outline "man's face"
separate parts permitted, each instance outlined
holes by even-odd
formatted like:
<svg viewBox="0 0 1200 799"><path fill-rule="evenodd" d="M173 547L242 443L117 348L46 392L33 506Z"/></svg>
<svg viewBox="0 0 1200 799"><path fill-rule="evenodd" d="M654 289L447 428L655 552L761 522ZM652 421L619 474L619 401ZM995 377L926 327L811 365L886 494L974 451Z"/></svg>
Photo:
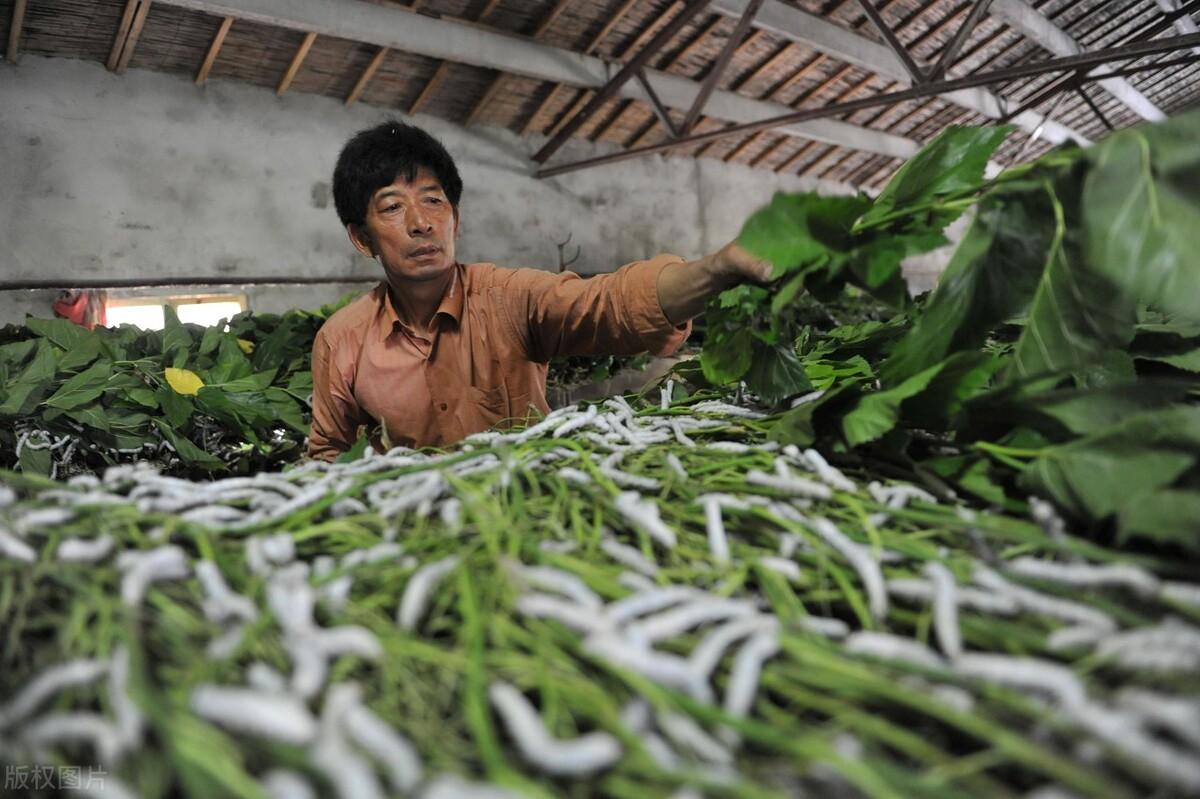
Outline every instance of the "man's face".
<svg viewBox="0 0 1200 799"><path fill-rule="evenodd" d="M428 168L420 167L411 183L401 178L375 192L368 205L365 229L349 225L350 237L359 250L370 257L378 256L390 281L421 282L442 278L455 264L455 237L458 225L457 215L434 174Z"/></svg>

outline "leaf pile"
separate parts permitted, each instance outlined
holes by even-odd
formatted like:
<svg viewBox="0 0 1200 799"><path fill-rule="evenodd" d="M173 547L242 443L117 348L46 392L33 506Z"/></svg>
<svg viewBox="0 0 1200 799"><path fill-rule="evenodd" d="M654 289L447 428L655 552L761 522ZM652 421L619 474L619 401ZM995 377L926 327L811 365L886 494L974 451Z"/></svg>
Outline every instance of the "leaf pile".
<svg viewBox="0 0 1200 799"><path fill-rule="evenodd" d="M738 242L776 267L771 287L741 286L714 298L707 311L708 338L700 364L710 385L742 382L770 406L809 391L777 420L775 440L806 445L818 442L848 459L868 462L999 507L1034 491L1103 536L1136 537L1200 552L1200 479L1200 260L1200 113L1192 112L1160 124L1117 132L1090 149L1067 147L985 181L984 166L1009 130L1002 128L949 128L901 169L878 198L781 194L746 222ZM971 223L933 294L914 303L903 290L902 259L945 245L945 227L972 208ZM865 295L892 308L892 317L833 327L803 318L804 297L846 301L847 293Z"/></svg>

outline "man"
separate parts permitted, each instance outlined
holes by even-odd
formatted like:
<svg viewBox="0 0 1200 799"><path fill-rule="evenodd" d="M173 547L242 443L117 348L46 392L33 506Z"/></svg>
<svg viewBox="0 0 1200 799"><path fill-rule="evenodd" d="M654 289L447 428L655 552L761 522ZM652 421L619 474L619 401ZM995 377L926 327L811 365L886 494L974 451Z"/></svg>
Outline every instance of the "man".
<svg viewBox="0 0 1200 799"><path fill-rule="evenodd" d="M340 154L332 181L336 209L356 249L381 263L386 279L370 292L333 315L320 330L313 345L313 417L307 453L328 460L353 446L361 426L381 425L392 445L445 446L506 419L528 417L530 406L545 414L547 361L559 355L670 354L688 337L691 319L701 313L709 296L742 280L767 280L771 267L733 244L690 264L677 256L661 255L585 281L576 274L502 268L490 263L461 264L454 258L462 183L453 160L439 142L421 129L398 122L388 122L354 135Z"/></svg>

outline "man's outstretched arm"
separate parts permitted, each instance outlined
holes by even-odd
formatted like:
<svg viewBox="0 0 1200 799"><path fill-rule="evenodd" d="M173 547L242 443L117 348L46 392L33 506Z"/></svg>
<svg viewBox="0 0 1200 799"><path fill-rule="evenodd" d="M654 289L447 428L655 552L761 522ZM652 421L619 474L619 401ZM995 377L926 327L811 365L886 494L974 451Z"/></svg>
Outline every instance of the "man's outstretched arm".
<svg viewBox="0 0 1200 799"><path fill-rule="evenodd" d="M675 324L681 324L701 314L710 296L742 282L768 282L773 268L769 262L755 257L735 243L730 243L717 252L694 261L668 265L659 275L657 286L658 299L666 318Z"/></svg>

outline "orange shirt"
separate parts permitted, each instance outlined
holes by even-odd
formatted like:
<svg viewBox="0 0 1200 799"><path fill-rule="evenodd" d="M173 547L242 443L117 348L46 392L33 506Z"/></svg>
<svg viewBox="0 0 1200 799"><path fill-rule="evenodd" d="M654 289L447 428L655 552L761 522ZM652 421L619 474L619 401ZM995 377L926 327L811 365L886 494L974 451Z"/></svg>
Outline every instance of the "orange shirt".
<svg viewBox="0 0 1200 799"><path fill-rule="evenodd" d="M328 460L352 446L362 426L383 423L392 444L415 447L448 445L508 418L527 418L531 407L544 414L549 410L545 395L548 362L551 357L573 355L627 355L648 351L662 356L674 352L690 333L690 322L676 326L667 319L657 298L657 280L664 267L682 258L664 254L585 281L572 272L557 274L534 269L507 269L490 263L460 264L434 318L434 333L423 338L399 320L384 282L329 318L317 335L312 350L313 414L307 454Z"/></svg>

